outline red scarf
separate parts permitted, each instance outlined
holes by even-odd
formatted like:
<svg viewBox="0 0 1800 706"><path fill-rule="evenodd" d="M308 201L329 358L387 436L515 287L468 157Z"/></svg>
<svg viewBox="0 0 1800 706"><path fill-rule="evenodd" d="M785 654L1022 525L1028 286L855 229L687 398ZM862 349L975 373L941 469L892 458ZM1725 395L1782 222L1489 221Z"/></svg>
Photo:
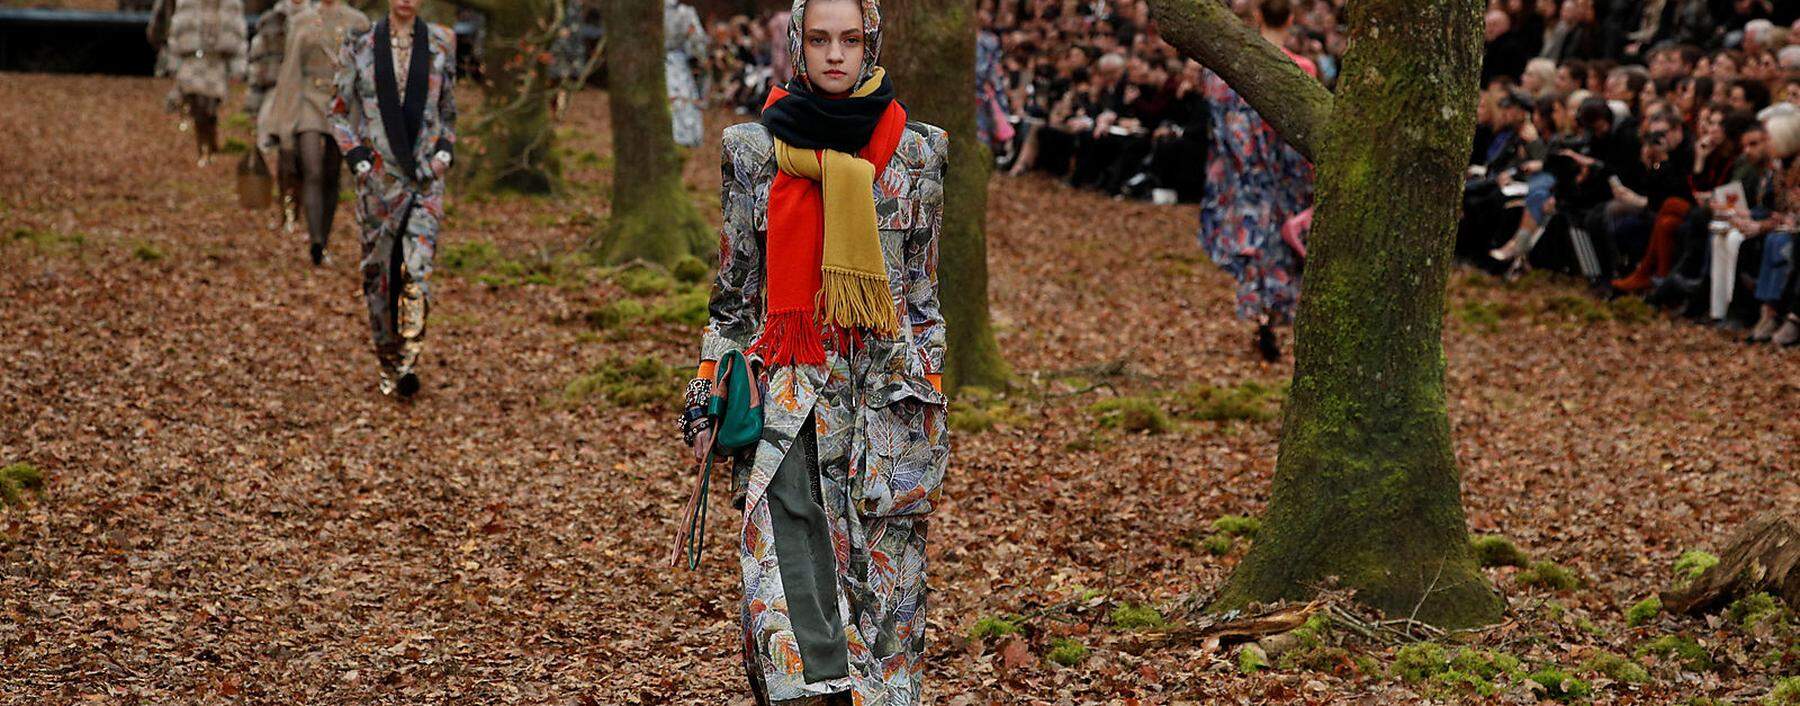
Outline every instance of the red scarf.
<svg viewBox="0 0 1800 706"><path fill-rule="evenodd" d="M770 367L789 364L824 365L825 357L816 303L822 284L822 258L824 225L822 188L818 181L789 175L777 170L770 188L765 253L766 321L762 335L749 349ZM883 113L867 144L855 155L873 164L878 181L895 152L906 123L906 111L896 100ZM764 110L789 93L775 86L763 106ZM855 331L833 331L837 340L845 342L858 340Z"/></svg>

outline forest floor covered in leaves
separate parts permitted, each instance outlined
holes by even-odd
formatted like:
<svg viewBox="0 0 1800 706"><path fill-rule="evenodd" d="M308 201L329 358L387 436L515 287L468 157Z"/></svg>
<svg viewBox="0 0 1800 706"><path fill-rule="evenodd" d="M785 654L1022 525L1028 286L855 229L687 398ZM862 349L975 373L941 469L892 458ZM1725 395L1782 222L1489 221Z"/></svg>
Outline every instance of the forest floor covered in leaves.
<svg viewBox="0 0 1800 706"><path fill-rule="evenodd" d="M704 287L651 271L615 272L585 264L578 251L606 219L610 155L603 94L579 94L559 135L571 188L560 198L472 198L455 193L440 247L422 395L405 405L378 396L355 265L358 245L344 204L326 268L306 264L304 236L270 230L269 215L236 206L231 158L197 169L190 140L161 109L164 81L0 74L0 315L0 466L24 463L44 473L43 490L0 512L0 703L451 703L742 704L730 511L716 514L701 570L677 573L662 565L689 479L670 419L704 315ZM1747 604L1719 617L1626 616L1633 604L1678 580L1674 564L1688 550L1716 550L1754 513L1800 503L1795 444L1800 435L1800 358L1622 303L1595 302L1570 283L1534 277L1510 286L1472 272L1455 276L1446 339L1450 409L1472 530L1505 538L1530 558L1489 570L1511 606L1502 625L1405 649L1326 627L1267 669L1245 675L1237 652L1210 649L1176 630L1254 542L1254 528L1229 518L1260 513L1274 465L1281 389L1292 368L1259 363L1231 309L1231 283L1196 247L1196 208L1114 202L1035 177L990 183L990 253L998 337L1020 381L1015 391L966 394L956 402L953 466L932 530L929 689L938 704L1536 702L1542 698L1620 703L1757 703L1800 668L1793 616ZM717 222L717 114L710 143L690 158L694 200Z"/></svg>

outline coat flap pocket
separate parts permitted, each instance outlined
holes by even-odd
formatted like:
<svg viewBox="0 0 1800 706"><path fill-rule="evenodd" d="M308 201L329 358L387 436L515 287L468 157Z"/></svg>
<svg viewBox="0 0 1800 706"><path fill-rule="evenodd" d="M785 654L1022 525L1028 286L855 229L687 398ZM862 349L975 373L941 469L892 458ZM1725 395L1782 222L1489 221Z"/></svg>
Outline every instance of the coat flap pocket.
<svg viewBox="0 0 1800 706"><path fill-rule="evenodd" d="M947 398L935 389L927 379L901 374L895 374L889 376L880 386L871 392L868 404L871 408L881 409L901 400L912 399L923 403L942 406L947 405Z"/></svg>

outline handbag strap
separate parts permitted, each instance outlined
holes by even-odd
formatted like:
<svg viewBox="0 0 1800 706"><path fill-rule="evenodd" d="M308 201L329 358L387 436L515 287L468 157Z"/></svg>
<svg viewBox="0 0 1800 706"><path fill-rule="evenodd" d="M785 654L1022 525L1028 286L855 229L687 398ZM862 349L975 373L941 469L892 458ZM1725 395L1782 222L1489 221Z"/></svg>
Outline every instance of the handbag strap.
<svg viewBox="0 0 1800 706"><path fill-rule="evenodd" d="M709 448L705 461L700 466L700 475L683 513L683 518L677 529L677 535L668 560L668 565L672 568L681 567L684 558L689 571L697 569L704 544L705 525L708 512L708 497L714 459L713 451Z"/></svg>

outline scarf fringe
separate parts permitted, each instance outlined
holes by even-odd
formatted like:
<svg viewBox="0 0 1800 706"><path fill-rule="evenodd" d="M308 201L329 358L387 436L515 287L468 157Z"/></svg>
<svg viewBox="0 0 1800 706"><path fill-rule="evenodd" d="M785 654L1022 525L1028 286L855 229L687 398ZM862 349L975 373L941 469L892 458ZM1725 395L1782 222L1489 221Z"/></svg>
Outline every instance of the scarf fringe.
<svg viewBox="0 0 1800 706"><path fill-rule="evenodd" d="M886 276L839 267L822 267L822 283L815 301L825 321L843 329L867 328L890 337L898 332L898 321Z"/></svg>
<svg viewBox="0 0 1800 706"><path fill-rule="evenodd" d="M751 346L750 353L760 358L769 367L798 364L803 365L823 365L825 361L825 351L821 341L813 310L805 309L790 309L771 313L767 317L762 336Z"/></svg>

